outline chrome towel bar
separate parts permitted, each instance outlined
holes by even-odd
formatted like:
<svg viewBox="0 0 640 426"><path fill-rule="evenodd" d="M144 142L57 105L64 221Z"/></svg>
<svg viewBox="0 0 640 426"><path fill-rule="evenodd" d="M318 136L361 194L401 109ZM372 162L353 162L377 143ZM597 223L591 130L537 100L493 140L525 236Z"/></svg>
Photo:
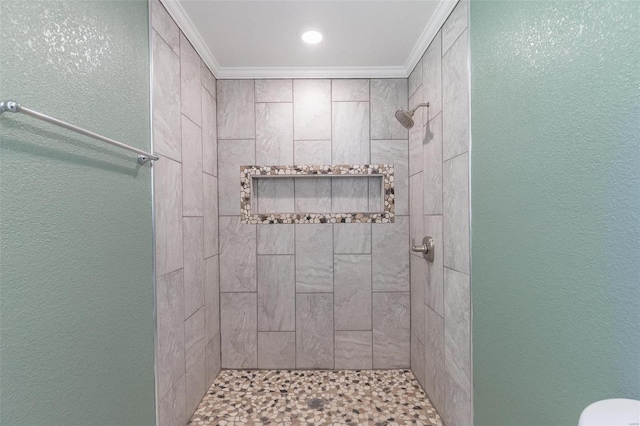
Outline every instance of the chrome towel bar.
<svg viewBox="0 0 640 426"><path fill-rule="evenodd" d="M137 160L139 164L144 164L150 161L155 161L160 160L158 156L138 149L117 141L79 127L46 115L27 108L14 101L0 101L0 114L6 112L21 113L38 119L64 128L92 138L121 148L138 154Z"/></svg>

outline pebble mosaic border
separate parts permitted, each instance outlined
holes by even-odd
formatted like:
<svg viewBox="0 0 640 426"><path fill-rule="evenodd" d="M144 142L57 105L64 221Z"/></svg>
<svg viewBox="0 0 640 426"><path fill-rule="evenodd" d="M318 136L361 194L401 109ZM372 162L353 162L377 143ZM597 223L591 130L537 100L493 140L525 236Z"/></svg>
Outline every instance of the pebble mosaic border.
<svg viewBox="0 0 640 426"><path fill-rule="evenodd" d="M391 223L395 222L394 193L394 166L390 164L366 164L362 165L294 165L272 166L240 166L241 190L241 224L275 224L330 223ZM384 211L372 213L296 213L274 214L252 214L251 207L251 199L252 177L257 175L262 176L278 176L315 175L324 177L353 175L354 176L382 176L384 188Z"/></svg>

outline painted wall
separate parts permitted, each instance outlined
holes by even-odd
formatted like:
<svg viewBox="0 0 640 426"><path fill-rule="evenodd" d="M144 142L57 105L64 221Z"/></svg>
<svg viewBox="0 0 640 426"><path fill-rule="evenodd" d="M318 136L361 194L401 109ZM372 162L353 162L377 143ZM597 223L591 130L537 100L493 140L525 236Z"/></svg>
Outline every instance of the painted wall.
<svg viewBox="0 0 640 426"><path fill-rule="evenodd" d="M476 425L552 424L575 425L583 408L594 401L615 397L640 398L640 51L640 3L615 1L573 2L557 1L545 2L471 1L472 108L472 204L474 399Z"/></svg>
<svg viewBox="0 0 640 426"><path fill-rule="evenodd" d="M394 110L407 107L407 79L387 80L284 79L280 80L218 80L218 149L219 171L221 331L222 366L226 368L380 368L408 367L410 360L408 173L408 133L394 118ZM362 164L370 163L396 163L396 222L392 224L240 224L240 191L239 166L244 165L329 164ZM260 186L258 196L262 207L281 211L352 211L367 208L368 182L318 180Z"/></svg>
<svg viewBox="0 0 640 426"><path fill-rule="evenodd" d="M416 123L409 135L410 204L411 244L422 244L422 237L428 235L435 240L435 260L429 264L420 253L411 253L411 368L444 420L446 424L467 425L472 424L471 405L472 392L471 377L469 223L469 143L468 0L461 0L451 13L409 77L410 108L429 101L429 108L423 108L416 113Z"/></svg>
<svg viewBox="0 0 640 426"><path fill-rule="evenodd" d="M218 233L217 180L216 80L187 39L158 0L151 0L153 73L153 131L155 150L162 158L154 167L154 179L156 223L156 256L158 335L157 357L158 373L158 424L172 426L186 424L220 370Z"/></svg>
<svg viewBox="0 0 640 426"><path fill-rule="evenodd" d="M0 118L0 334L0 423L10 425L22 424L149 425L155 424L151 182L151 167L137 165L136 155L22 115L4 113ZM150 149L148 9L146 1L43 1L9 2L0 2L0 26L4 30L0 43L1 70L0 91L4 99L14 99L32 108L146 150Z"/></svg>

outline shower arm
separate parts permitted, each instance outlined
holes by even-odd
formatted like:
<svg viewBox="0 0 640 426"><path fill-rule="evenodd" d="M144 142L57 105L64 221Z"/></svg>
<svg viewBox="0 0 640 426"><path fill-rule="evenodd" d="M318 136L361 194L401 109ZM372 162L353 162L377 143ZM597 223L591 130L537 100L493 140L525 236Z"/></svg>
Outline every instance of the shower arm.
<svg viewBox="0 0 640 426"><path fill-rule="evenodd" d="M416 106L416 107L409 111L413 114L419 108L424 106L429 107L429 102L425 103L421 103Z"/></svg>

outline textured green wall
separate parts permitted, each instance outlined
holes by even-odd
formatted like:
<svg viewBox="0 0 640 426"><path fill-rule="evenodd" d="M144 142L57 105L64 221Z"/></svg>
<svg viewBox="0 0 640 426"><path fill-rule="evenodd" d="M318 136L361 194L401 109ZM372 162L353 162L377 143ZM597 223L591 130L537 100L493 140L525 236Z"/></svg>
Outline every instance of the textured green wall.
<svg viewBox="0 0 640 426"><path fill-rule="evenodd" d="M154 386L151 169L137 165L134 155L25 116L5 113L0 118L0 423L4 425L149 425L155 423ZM32 108L146 150L150 147L149 94L148 14L146 1L0 1L0 97L14 99Z"/></svg>
<svg viewBox="0 0 640 426"><path fill-rule="evenodd" d="M473 1L470 14L472 69L472 154L471 167L472 213L474 413L476 425L576 425L582 409L595 400L616 397L640 398L640 29L640 2L584 1Z"/></svg>

